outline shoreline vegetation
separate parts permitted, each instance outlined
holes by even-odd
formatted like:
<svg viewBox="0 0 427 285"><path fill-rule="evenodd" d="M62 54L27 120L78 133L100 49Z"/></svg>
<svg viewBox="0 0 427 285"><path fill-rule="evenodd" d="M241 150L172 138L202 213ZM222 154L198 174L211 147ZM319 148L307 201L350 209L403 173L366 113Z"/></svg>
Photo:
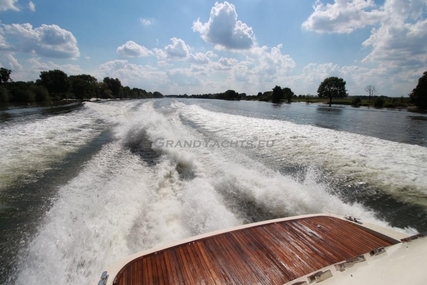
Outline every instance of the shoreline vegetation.
<svg viewBox="0 0 427 285"><path fill-rule="evenodd" d="M18 107L37 106L53 106L62 105L72 102L97 101L132 99L163 98L177 98L212 99L238 101L242 100L270 102L276 104L299 102L334 105L349 105L353 107L367 107L393 109L406 109L412 112L427 113L427 72L420 78L416 87L407 97L389 97L381 95L375 95L377 89L372 85L365 86L365 90L368 95L353 95L349 96L345 87L346 83L342 78L334 77L328 77L320 84L316 95L297 95L288 87L282 88L276 85L271 91L260 92L256 95L248 95L231 89L221 93L170 95L164 95L157 91L149 92L143 89L123 86L118 78L105 77L101 82L91 75L85 74L68 76L65 72L58 70L40 71L40 78L33 82L13 81L11 77L12 70L0 67L0 109L6 108L10 105Z"/></svg>
<svg viewBox="0 0 427 285"><path fill-rule="evenodd" d="M427 113L427 111L419 109L411 103L411 99L408 97L397 97L377 96L373 96L369 99L366 95L356 95L352 96L349 96L345 98L335 99L332 103L333 106L339 106L343 105L355 107L368 107L380 109L394 109L401 110L405 109L410 112ZM239 98L231 99L227 99L222 96L216 96L221 93L214 94L180 95L164 95L165 98L199 99L213 99L237 101L255 101L268 102L278 104L300 103L329 105L329 99L325 98L321 98L315 95L296 95L292 96L291 101L287 99L281 99L280 102L273 102L271 96L272 92L268 91L263 93L263 95L252 95L240 94Z"/></svg>

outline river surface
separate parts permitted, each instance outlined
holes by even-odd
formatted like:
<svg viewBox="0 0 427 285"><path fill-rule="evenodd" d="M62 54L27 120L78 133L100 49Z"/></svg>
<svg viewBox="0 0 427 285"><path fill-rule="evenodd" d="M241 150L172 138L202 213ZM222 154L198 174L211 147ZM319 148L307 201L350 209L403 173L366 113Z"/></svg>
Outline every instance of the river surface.
<svg viewBox="0 0 427 285"><path fill-rule="evenodd" d="M115 101L58 107L21 108L0 110L0 284L93 284L106 267L123 257L145 249L196 235L247 223L288 216L323 212L355 216L363 220L410 233L427 231L427 116L398 110L382 110L297 103L278 105L263 102L164 99L160 100Z"/></svg>

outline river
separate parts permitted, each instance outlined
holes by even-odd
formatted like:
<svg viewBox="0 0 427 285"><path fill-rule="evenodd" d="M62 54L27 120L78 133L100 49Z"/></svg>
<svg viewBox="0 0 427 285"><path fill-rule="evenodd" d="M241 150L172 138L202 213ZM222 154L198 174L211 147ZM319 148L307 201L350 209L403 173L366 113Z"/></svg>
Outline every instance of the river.
<svg viewBox="0 0 427 285"><path fill-rule="evenodd" d="M91 284L98 279L103 269L123 257L142 250L195 235L252 222L295 215L323 212L354 216L366 221L412 233L427 231L427 116L406 111L343 107L298 103L276 105L264 102L161 99L157 100L115 101L58 107L23 108L0 110L0 284Z"/></svg>

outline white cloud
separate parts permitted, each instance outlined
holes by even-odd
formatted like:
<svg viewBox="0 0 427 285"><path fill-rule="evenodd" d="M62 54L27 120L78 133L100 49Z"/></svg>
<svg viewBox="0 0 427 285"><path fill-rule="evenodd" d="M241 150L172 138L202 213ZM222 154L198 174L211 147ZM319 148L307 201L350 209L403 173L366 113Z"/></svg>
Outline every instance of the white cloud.
<svg viewBox="0 0 427 285"><path fill-rule="evenodd" d="M197 76L194 76L192 70L185 68L179 68L181 69L177 69L167 70L166 74L172 85L178 86L182 88L183 87L187 87L191 86L195 87L200 86L201 83Z"/></svg>
<svg viewBox="0 0 427 285"><path fill-rule="evenodd" d="M170 39L172 40L172 44L165 47L165 51L168 57L171 58L186 58L189 56L191 48L187 45L185 43L182 39L179 39L174 37Z"/></svg>
<svg viewBox="0 0 427 285"><path fill-rule="evenodd" d="M53 62L51 61L44 62L39 58L31 58L27 60L31 65L31 69L36 72L51 70L58 69L63 71L69 75L75 75L80 74L84 71L77 65L71 64L65 64L61 65Z"/></svg>
<svg viewBox="0 0 427 285"><path fill-rule="evenodd" d="M9 25L3 24L0 29L0 35L3 39L4 43L0 45L0 49L9 51L35 54L48 57L61 58L76 58L81 55L77 46L77 40L71 32L63 29L56 25L48 25L42 24L39 28L33 29L32 25L28 23L24 24L13 24Z"/></svg>
<svg viewBox="0 0 427 285"><path fill-rule="evenodd" d="M238 64L238 63L237 59L233 58L227 58L221 57L217 62L213 62L212 67L215 70L222 70L220 71L230 70Z"/></svg>
<svg viewBox="0 0 427 285"><path fill-rule="evenodd" d="M306 21L302 25L303 28L310 31L314 31L320 33L349 33L357 29L372 25L378 22L384 15L383 11L374 9L376 6L373 0L334 0L334 4L323 4L321 1L317 0L316 1L313 7L314 11Z"/></svg>
<svg viewBox="0 0 427 285"><path fill-rule="evenodd" d="M29 9L34 12L36 9L35 5L31 0L28 5Z"/></svg>
<svg viewBox="0 0 427 285"><path fill-rule="evenodd" d="M373 29L369 38L362 43L363 47L372 47L372 52L362 61L367 62L378 62L383 65L385 65L389 68L398 70L405 67L410 67L414 68L424 66L427 64L427 30L427 19L421 19L422 13L427 7L427 1L419 0L408 1L396 0L388 0L385 4L383 8L387 16L380 24L379 28Z"/></svg>
<svg viewBox="0 0 427 285"><path fill-rule="evenodd" d="M166 61L172 62L173 60L185 61L196 64L207 64L211 61L210 58L217 56L211 52L203 53L199 52L193 53L193 48L186 44L184 40L180 39L173 37L175 38L171 38L172 43L168 45L163 49L154 48L151 53L155 54L158 60L158 65L164 66L168 64Z"/></svg>
<svg viewBox="0 0 427 285"><path fill-rule="evenodd" d="M374 72L370 72L383 87L384 93L392 96L396 95L407 94L416 80L420 75L427 64L427 20L425 16L427 12L427 0L385 0L383 5L377 6L373 0L336 0L331 4L323 4L317 0L314 6L314 13L302 24L303 28L320 33L349 33L359 28L372 27L370 35L361 45L367 49L371 49L369 54L360 62L359 73L368 63ZM347 76L353 78L355 83L365 82L362 78L347 73ZM389 88L394 83L394 91Z"/></svg>
<svg viewBox="0 0 427 285"><path fill-rule="evenodd" d="M199 32L204 40L216 46L216 48L222 49L239 50L251 49L255 44L255 37L251 27L249 27L244 23L237 19L237 13L234 5L226 1L223 3L216 2L214 7L212 7L209 20L205 23L201 23L199 19L193 23L193 31Z"/></svg>
<svg viewBox="0 0 427 285"><path fill-rule="evenodd" d="M10 69L14 72L21 70L22 70L22 66L15 57L10 53L6 52L0 54L0 66Z"/></svg>
<svg viewBox="0 0 427 285"><path fill-rule="evenodd" d="M159 86L166 86L169 82L165 72L158 71L154 68L149 66L144 66L131 63L126 60L113 60L100 65L99 69L95 73L97 78L101 79L107 76L120 79L123 85L139 87L148 90L157 90Z"/></svg>
<svg viewBox="0 0 427 285"><path fill-rule="evenodd" d="M143 57L151 55L154 53L143 46L139 45L133 41L128 41L123 45L118 47L117 49L117 53L123 56L130 57Z"/></svg>
<svg viewBox="0 0 427 285"><path fill-rule="evenodd" d="M210 57L206 54L199 52L197 52L197 53L189 55L189 61L198 64L208 64L210 61Z"/></svg>
<svg viewBox="0 0 427 285"><path fill-rule="evenodd" d="M148 26L153 24L152 20L143 18L140 18L140 22L145 26Z"/></svg>
<svg viewBox="0 0 427 285"><path fill-rule="evenodd" d="M0 11L12 10L19 11L19 8L15 6L15 3L19 0L0 0Z"/></svg>

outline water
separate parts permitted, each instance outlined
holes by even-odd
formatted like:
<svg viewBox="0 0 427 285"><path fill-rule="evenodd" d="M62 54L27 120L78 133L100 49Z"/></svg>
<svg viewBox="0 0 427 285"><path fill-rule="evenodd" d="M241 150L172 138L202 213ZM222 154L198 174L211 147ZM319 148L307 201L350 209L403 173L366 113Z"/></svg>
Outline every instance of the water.
<svg viewBox="0 0 427 285"><path fill-rule="evenodd" d="M427 116L400 111L328 107L316 105L296 104L278 106L259 102L233 102L210 100L163 100L92 103L48 112L44 109L1 111L0 138L0 232L0 284L91 284L98 278L103 269L124 256L159 245L203 233L251 222L293 215L323 212L355 216L371 222L409 232L427 231Z"/></svg>

